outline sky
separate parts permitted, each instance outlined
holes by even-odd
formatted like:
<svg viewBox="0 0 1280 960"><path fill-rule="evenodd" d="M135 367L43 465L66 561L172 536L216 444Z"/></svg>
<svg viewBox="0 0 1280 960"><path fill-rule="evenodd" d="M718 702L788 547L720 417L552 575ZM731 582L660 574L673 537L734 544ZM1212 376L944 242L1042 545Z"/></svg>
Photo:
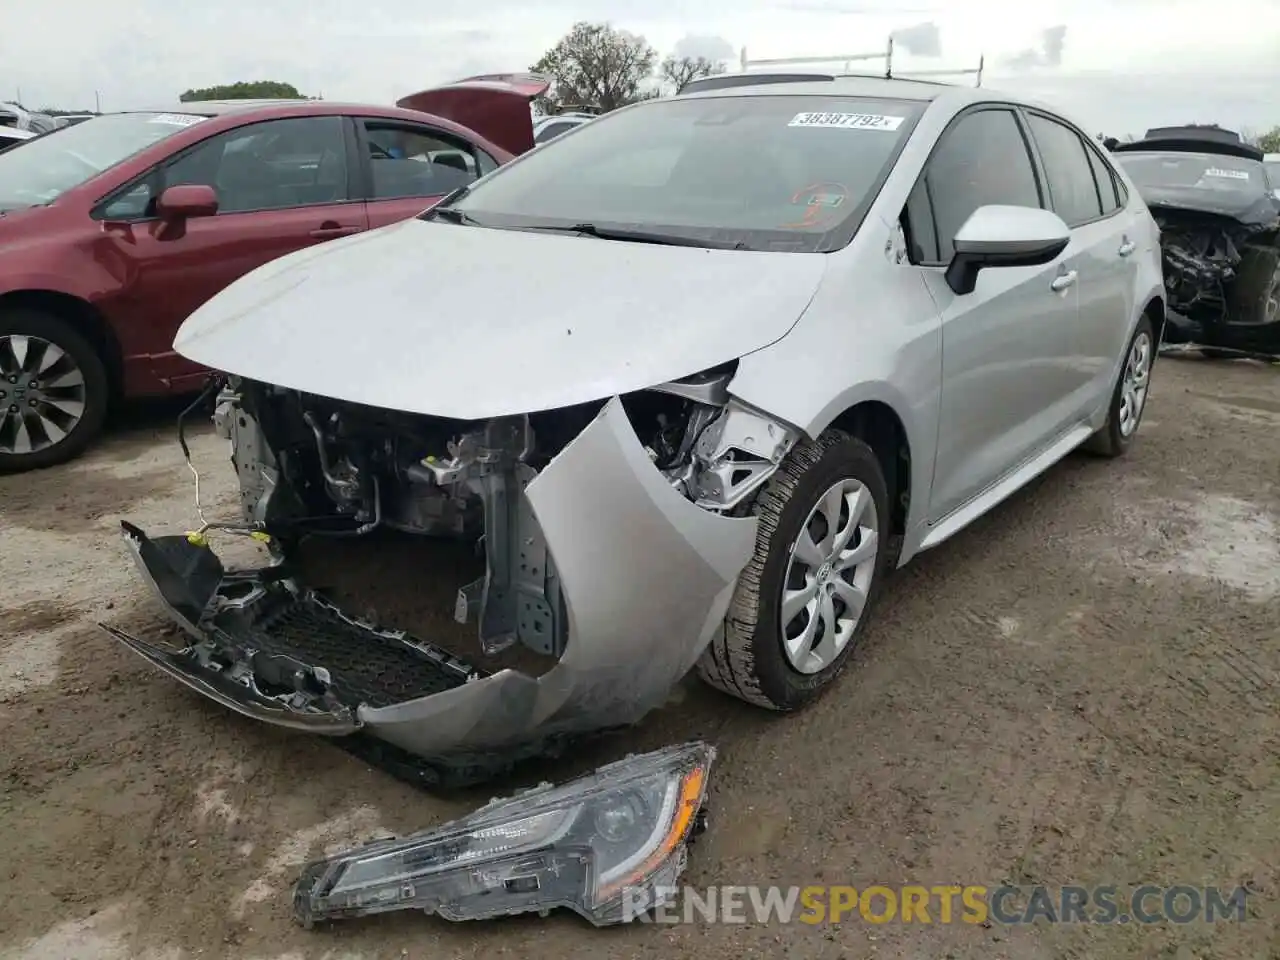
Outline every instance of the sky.
<svg viewBox="0 0 1280 960"><path fill-rule="evenodd" d="M750 58L844 55L882 50L890 33L896 35L895 71L971 68L985 55L984 86L1030 94L1067 112L1090 130L1121 136L1161 125L1208 121L1260 133L1280 124L1280 0L768 0L541 0L529 4L520 0L211 0L190 9L169 0L117 0L109 4L72 0L9 5L0 34L0 100L19 96L28 108L93 109L96 95L103 110L171 104L187 88L258 79L282 80L327 99L390 103L407 93L464 76L526 69L578 20L604 22L644 37L663 54L703 55L737 64L744 46ZM884 62L869 61L862 68L879 69Z"/></svg>

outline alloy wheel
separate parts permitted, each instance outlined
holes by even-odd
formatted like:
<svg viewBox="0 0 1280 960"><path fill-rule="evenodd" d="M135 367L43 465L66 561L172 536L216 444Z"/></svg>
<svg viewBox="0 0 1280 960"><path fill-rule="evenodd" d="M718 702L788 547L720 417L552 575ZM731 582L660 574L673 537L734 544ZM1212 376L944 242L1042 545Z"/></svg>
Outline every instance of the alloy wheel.
<svg viewBox="0 0 1280 960"><path fill-rule="evenodd" d="M780 613L782 640L788 663L800 673L815 674L833 664L851 639L862 614L875 571L880 542L879 519L874 499L869 489L856 479L848 478L832 484L811 509L792 548L786 569Z"/></svg>
<svg viewBox="0 0 1280 960"><path fill-rule="evenodd" d="M74 430L84 416L87 389L84 373L70 354L56 344L36 336L11 334L0 336L0 453L19 456L38 452L56 445Z"/></svg>
<svg viewBox="0 0 1280 960"><path fill-rule="evenodd" d="M1119 413L1119 430L1122 437L1127 439L1135 432L1147 399L1152 357L1152 337L1144 329L1134 339L1126 360L1121 382L1121 401Z"/></svg>

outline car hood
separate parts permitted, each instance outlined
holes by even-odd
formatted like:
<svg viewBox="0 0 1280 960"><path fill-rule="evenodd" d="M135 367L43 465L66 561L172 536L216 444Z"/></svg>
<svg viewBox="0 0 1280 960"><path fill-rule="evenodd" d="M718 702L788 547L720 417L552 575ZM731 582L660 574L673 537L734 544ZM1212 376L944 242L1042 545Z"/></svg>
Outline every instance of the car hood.
<svg viewBox="0 0 1280 960"><path fill-rule="evenodd" d="M825 255L676 247L414 220L290 254L239 279L192 314L180 328L173 347L190 360L237 376L370 406L470 420L563 407L654 386L740 357L774 343L791 329L812 299L825 270Z"/></svg>

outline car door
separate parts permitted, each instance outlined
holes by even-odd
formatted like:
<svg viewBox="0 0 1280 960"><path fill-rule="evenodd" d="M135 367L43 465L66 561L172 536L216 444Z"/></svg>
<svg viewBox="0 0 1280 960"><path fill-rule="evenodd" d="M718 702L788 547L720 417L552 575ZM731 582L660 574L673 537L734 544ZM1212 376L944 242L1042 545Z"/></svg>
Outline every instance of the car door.
<svg viewBox="0 0 1280 960"><path fill-rule="evenodd" d="M1070 380L1063 368L1078 310L1077 291L1060 258L1045 266L982 269L973 292L957 296L946 283L944 273L954 251L954 237L969 216L981 206L996 204L1042 208L1045 196L1020 117L1012 107L982 105L962 113L942 135L914 189L906 211L913 261L920 262L924 279L942 316L943 344L939 424L929 518L934 523L955 511L1047 446L1069 421Z"/></svg>
<svg viewBox="0 0 1280 960"><path fill-rule="evenodd" d="M233 281L265 263L308 246L368 229L368 219L353 178L354 143L343 116L307 116L254 122L214 135L177 155L100 205L95 215L104 221L104 231L126 283L104 309L129 313L154 328L164 330L168 342L193 311ZM168 223L155 216L155 201L166 187L200 183L214 187L220 205L215 215ZM151 358L155 376L178 391L202 375L201 368L172 351Z"/></svg>
<svg viewBox="0 0 1280 960"><path fill-rule="evenodd" d="M380 227L415 216L452 191L473 181L496 167L499 162L485 151L461 138L428 125L376 118L358 118L357 123L358 150L361 157L363 191L371 227Z"/></svg>
<svg viewBox="0 0 1280 960"><path fill-rule="evenodd" d="M1072 229L1072 241L1064 255L1069 269L1077 274L1080 319L1071 328L1069 361L1065 369L1071 380L1075 412L1080 418L1092 413L1111 393L1116 361L1125 345L1129 320L1134 315L1138 261L1134 256L1139 235L1134 214L1120 205L1114 175L1088 138L1062 121L1038 111L1026 111L1028 126L1041 163L1051 207Z"/></svg>

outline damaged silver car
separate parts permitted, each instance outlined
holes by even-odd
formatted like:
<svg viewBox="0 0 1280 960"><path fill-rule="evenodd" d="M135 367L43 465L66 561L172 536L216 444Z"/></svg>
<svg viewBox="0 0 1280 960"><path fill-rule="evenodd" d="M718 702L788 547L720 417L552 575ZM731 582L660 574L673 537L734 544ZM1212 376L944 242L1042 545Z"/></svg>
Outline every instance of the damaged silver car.
<svg viewBox="0 0 1280 960"><path fill-rule="evenodd" d="M1150 129L1142 140L1115 145L1113 152L1140 190L1162 231L1165 287L1171 315L1165 338L1167 344L1195 343L1207 348L1208 354L1229 355L1235 352L1280 356L1280 195L1272 189L1261 149L1243 141L1237 133L1217 127L1189 126Z"/></svg>
<svg viewBox="0 0 1280 960"><path fill-rule="evenodd" d="M128 524L123 535L145 578L187 638L181 649L114 631L122 642L177 679L238 712L279 726L375 741L416 758L539 750L559 737L638 722L692 668L713 686L766 709L793 711L828 689L850 660L887 573L960 530L1081 444L1116 457L1131 444L1144 408L1164 315L1157 228L1135 189L1080 128L1044 107L988 91L912 81L788 76L634 105L600 118L460 190L414 220L286 256L232 284L184 323L174 349L225 374L214 419L231 445L243 516L155 540ZM316 538L356 544L387 530L425 543L447 537L479 546L484 570L455 584L454 616L475 628L478 645L468 652L357 614L310 585L294 560ZM247 534L268 544L273 559L261 569L228 571L207 544L211 532ZM541 655L545 669L481 668L476 661L520 650ZM435 585L453 570L422 563L415 582Z"/></svg>

